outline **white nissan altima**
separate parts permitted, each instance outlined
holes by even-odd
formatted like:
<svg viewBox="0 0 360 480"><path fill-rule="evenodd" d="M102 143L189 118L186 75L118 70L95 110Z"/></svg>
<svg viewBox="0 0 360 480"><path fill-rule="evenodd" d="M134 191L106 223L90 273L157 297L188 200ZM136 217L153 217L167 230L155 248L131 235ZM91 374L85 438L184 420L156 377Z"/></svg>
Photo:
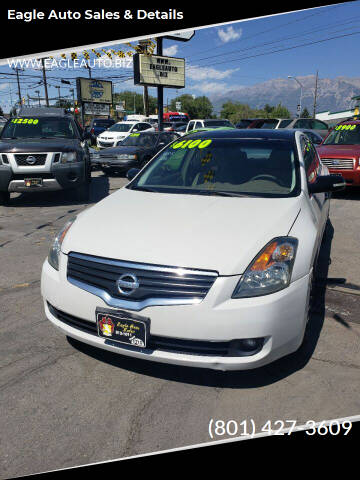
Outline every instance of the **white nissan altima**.
<svg viewBox="0 0 360 480"><path fill-rule="evenodd" d="M55 239L43 267L41 289L47 318L66 335L91 345L127 356L165 363L224 370L238 370L259 367L297 350L302 343L308 318L309 300L313 272L329 212L329 192L344 188L342 176L330 176L309 139L302 132L287 130L231 130L197 131L165 147L141 171L129 170L130 183L69 221Z"/></svg>

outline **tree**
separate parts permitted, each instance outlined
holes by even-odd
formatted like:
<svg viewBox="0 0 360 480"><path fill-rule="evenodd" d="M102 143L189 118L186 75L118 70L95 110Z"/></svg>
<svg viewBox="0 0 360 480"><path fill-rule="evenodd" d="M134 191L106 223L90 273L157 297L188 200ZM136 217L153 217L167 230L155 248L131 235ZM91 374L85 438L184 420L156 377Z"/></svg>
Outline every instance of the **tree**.
<svg viewBox="0 0 360 480"><path fill-rule="evenodd" d="M287 108L280 104L275 107L268 104L265 105L263 109L254 109L246 104L242 104L238 102L233 102L229 101L222 105L221 117L229 119L232 123L236 123L240 120L246 118L291 118L290 113Z"/></svg>
<svg viewBox="0 0 360 480"><path fill-rule="evenodd" d="M288 109L280 103L275 107L273 108L270 119L271 118L291 118L291 115Z"/></svg>
<svg viewBox="0 0 360 480"><path fill-rule="evenodd" d="M309 118L311 117L309 112L307 108L305 107L302 111L300 115L300 118Z"/></svg>
<svg viewBox="0 0 360 480"><path fill-rule="evenodd" d="M249 105L245 104L241 104L238 102L234 103L229 101L222 105L222 109L220 113L220 118L225 118L229 120L233 123L236 123L240 120L246 118L252 118L256 116L257 111L251 109Z"/></svg>
<svg viewBox="0 0 360 480"><path fill-rule="evenodd" d="M121 101L125 101L125 109L128 111L134 111L134 103L135 105L135 110L136 114L144 114L144 110L143 95L132 91L124 91L122 92L113 94L113 103L116 104ZM150 114L155 114L157 106L157 99L154 97L149 95L149 108Z"/></svg>
<svg viewBox="0 0 360 480"><path fill-rule="evenodd" d="M171 100L170 105L170 111L176 111L176 102L181 102L181 111L189 114L190 118L198 118L202 119L211 117L213 109L213 106L210 100L206 96L202 96L194 98L191 94L183 94Z"/></svg>
<svg viewBox="0 0 360 480"><path fill-rule="evenodd" d="M4 116L4 113L1 106L0 107L0 116Z"/></svg>

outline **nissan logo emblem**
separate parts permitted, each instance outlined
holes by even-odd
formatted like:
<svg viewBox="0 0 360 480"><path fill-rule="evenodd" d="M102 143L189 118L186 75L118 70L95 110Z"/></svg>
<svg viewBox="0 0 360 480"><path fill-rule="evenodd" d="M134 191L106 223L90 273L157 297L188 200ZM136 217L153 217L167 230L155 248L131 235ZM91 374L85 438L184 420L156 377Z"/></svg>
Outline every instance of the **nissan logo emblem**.
<svg viewBox="0 0 360 480"><path fill-rule="evenodd" d="M119 277L116 283L118 290L120 294L128 296L135 292L139 287L139 282L137 278L134 274L129 273L125 273Z"/></svg>
<svg viewBox="0 0 360 480"><path fill-rule="evenodd" d="M34 165L36 162L37 161L35 157L33 156L28 156L26 159L27 164L32 165Z"/></svg>

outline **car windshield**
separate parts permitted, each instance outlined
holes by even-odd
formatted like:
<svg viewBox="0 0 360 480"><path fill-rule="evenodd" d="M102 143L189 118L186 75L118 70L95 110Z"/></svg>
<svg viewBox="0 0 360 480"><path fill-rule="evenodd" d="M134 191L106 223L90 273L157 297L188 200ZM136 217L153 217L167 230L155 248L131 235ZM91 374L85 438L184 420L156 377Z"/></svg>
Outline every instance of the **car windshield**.
<svg viewBox="0 0 360 480"><path fill-rule="evenodd" d="M207 120L209 121L204 121L204 127L213 127L232 126L231 122L227 120Z"/></svg>
<svg viewBox="0 0 360 480"><path fill-rule="evenodd" d="M74 124L70 120L69 118L43 117L20 117L11 119L1 132L1 138L77 138Z"/></svg>
<svg viewBox="0 0 360 480"><path fill-rule="evenodd" d="M157 136L143 133L142 134L138 133L132 133L121 143L121 147L126 146L151 147L154 146L156 142Z"/></svg>
<svg viewBox="0 0 360 480"><path fill-rule="evenodd" d="M245 139L232 139L200 137L194 135L190 140L175 141L159 154L127 188L158 192L175 193L200 194L232 196L240 196L244 195L277 197L290 196L297 194L299 180L298 163L293 143L289 141L279 140Z"/></svg>
<svg viewBox="0 0 360 480"><path fill-rule="evenodd" d="M335 127L330 133L324 141L323 145L360 145L360 124L343 124Z"/></svg>
<svg viewBox="0 0 360 480"><path fill-rule="evenodd" d="M278 120L265 120L262 124L258 126L258 128L265 129L274 129L278 123Z"/></svg>
<svg viewBox="0 0 360 480"><path fill-rule="evenodd" d="M108 131L123 132L127 132L130 130L133 125L134 124L119 123L112 125L108 130Z"/></svg>
<svg viewBox="0 0 360 480"><path fill-rule="evenodd" d="M285 120L281 120L278 126L278 128L286 128L292 121L292 119L287 119Z"/></svg>
<svg viewBox="0 0 360 480"><path fill-rule="evenodd" d="M245 128L251 124L252 122L252 120L242 120L236 124L236 127L239 128Z"/></svg>

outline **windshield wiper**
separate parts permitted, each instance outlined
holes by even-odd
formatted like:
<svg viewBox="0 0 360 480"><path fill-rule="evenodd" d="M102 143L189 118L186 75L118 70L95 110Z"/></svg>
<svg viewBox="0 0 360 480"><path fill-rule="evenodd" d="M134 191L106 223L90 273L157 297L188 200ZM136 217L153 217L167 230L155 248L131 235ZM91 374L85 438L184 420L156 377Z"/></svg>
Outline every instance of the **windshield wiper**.
<svg viewBox="0 0 360 480"><path fill-rule="evenodd" d="M230 197L249 197L253 195L246 194L242 193L223 191L212 190L206 191L208 190L204 191L196 191L195 193L207 195L223 196Z"/></svg>
<svg viewBox="0 0 360 480"><path fill-rule="evenodd" d="M135 186L131 186L133 187L129 187L129 189L142 191L151 192L155 192L159 193L159 191L155 189L147 187Z"/></svg>

